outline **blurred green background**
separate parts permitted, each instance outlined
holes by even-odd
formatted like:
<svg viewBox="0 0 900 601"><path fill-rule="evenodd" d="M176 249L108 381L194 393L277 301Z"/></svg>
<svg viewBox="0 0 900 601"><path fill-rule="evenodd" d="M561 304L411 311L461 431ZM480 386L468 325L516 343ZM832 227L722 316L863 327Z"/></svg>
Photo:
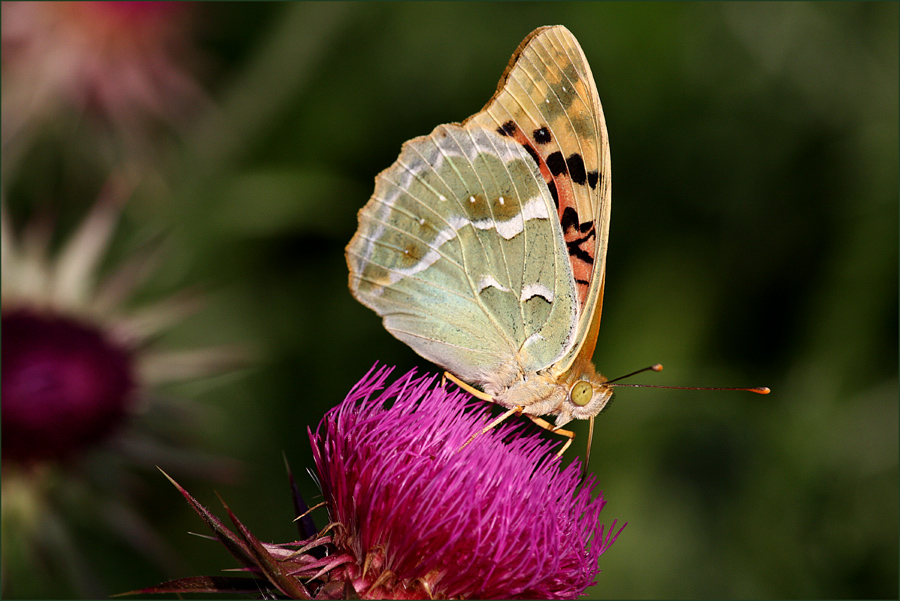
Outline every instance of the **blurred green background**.
<svg viewBox="0 0 900 601"><path fill-rule="evenodd" d="M598 420L591 466L608 501L603 516L629 525L601 562L593 598L898 598L898 9L898 3L385 3L204 3L193 6L198 60L188 68L212 98L212 107L158 145L151 176L130 201L110 260L163 231L168 234L166 260L140 297L150 300L191 285L207 291L208 306L166 336L171 347L238 342L253 348L258 360L244 372L170 389L167 394L192 396L214 411L214 433L205 448L244 461L244 479L230 486L183 478L181 483L221 516L214 489L262 540L283 542L296 536L281 451L287 453L307 501L316 502L318 491L304 470L312 465L307 432L375 362L435 370L385 331L377 317L349 296L343 250L356 228L356 212L372 193L373 177L394 162L404 141L475 113L489 99L512 52L527 33L541 25L564 24L575 34L591 64L610 131L614 187L604 315L594 361L611 378L660 361L667 369L633 378L638 382L684 386L770 386L772 395L623 388ZM73 220L83 213L119 156L93 147L100 136L86 121L54 126L6 184L11 214L19 220L45 210ZM188 535L206 528L162 475L147 469L139 505L184 558L183 572L167 574L148 566L116 542L96 539L86 547L112 593L149 586L171 577L214 573L237 565L220 545ZM583 453L586 430L580 426L570 457Z"/></svg>

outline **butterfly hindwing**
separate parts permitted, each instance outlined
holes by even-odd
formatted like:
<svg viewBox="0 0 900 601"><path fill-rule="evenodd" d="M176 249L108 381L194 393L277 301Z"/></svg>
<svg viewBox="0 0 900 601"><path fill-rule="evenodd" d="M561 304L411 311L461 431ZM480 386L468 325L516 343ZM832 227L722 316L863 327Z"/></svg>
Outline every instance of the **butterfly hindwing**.
<svg viewBox="0 0 900 601"><path fill-rule="evenodd" d="M377 177L374 195L360 213L360 229L346 250L351 273L350 287L356 297L384 318L385 327L423 356L447 368L461 378L484 385L493 382L499 372L540 369L555 362L573 342L577 309L573 279L556 219L555 207L536 165L520 145L494 131L475 126L444 125L428 135L406 142L397 162Z"/></svg>

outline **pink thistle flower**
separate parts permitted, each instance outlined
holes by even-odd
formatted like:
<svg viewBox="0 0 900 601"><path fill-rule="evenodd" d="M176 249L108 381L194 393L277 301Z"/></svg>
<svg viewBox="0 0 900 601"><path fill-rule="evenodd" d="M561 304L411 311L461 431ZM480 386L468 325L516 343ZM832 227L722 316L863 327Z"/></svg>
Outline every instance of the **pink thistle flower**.
<svg viewBox="0 0 900 601"><path fill-rule="evenodd" d="M490 415L489 407L464 393L435 386L435 377L408 374L386 386L390 368L372 369L337 407L328 412L310 437L319 481L330 523L323 531L291 544L269 545L258 542L232 514L238 533L232 533L185 491L179 488L228 548L256 578L189 578L134 592L224 592L268 590L269 594L297 598L413 599L418 598L515 598L566 599L579 597L598 575L598 560L623 530L606 529L598 520L605 501L601 493L592 499L595 482L591 475L582 485L578 461L563 469L550 443L510 422L479 435Z"/></svg>

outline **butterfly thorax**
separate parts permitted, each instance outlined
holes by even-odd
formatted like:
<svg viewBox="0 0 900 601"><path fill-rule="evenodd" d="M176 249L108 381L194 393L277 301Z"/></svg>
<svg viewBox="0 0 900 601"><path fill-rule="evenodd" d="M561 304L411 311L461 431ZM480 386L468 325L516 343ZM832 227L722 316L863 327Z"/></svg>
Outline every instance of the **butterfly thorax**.
<svg viewBox="0 0 900 601"><path fill-rule="evenodd" d="M504 389L493 393L493 401L507 408L523 407L523 413L536 416L547 415L556 415L555 426L560 427L574 419L587 419L597 415L607 404L612 396L612 389L606 382L606 378L595 369L591 362L577 362L566 372L560 375L554 374L550 369L523 375L520 379Z"/></svg>

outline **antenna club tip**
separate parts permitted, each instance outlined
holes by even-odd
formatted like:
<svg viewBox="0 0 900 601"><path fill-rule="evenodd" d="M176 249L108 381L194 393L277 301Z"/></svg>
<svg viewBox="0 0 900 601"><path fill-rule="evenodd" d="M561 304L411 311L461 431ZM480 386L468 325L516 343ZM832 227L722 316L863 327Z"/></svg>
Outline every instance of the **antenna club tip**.
<svg viewBox="0 0 900 601"><path fill-rule="evenodd" d="M663 365L658 363L651 366L651 369L656 372L659 372L663 370Z"/></svg>
<svg viewBox="0 0 900 601"><path fill-rule="evenodd" d="M768 394L771 392L770 388L766 387L756 387L758 388L754 388L750 389L750 391L754 392L758 394Z"/></svg>

